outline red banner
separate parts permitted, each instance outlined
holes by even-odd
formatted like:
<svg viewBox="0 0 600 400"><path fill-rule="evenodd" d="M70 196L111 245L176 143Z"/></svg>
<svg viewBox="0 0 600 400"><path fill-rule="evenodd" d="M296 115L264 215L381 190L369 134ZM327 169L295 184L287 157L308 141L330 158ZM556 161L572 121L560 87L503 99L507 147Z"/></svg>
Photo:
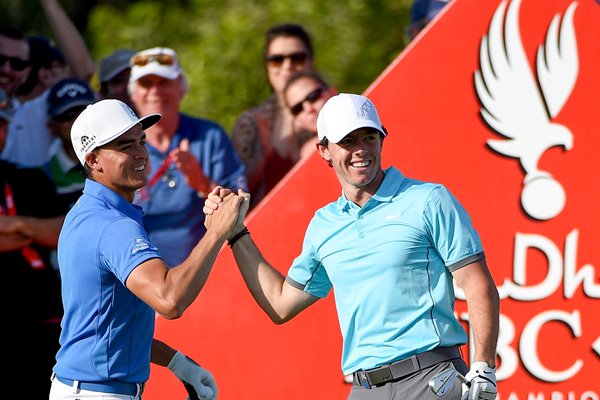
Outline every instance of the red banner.
<svg viewBox="0 0 600 400"><path fill-rule="evenodd" d="M384 166L395 165L408 177L444 183L468 210L481 236L491 271L501 294L501 329L498 350L499 399L518 400L600 400L600 385L594 376L600 369L600 317L594 306L600 304L600 245L600 187L594 186L600 169L598 117L600 111L600 4L595 0L513 0L509 1L453 0L364 93L373 100L390 135L384 143ZM274 326L253 301L244 284L228 247L221 252L205 289L183 318L176 321L157 320L157 335L196 359L214 374L220 389L219 399L344 399L350 390L340 371L341 340L332 295L283 326ZM251 234L269 261L285 274L294 257L300 252L304 231L315 210L338 197L341 190L332 170L316 154L295 168L247 219ZM185 391L167 369L153 368L145 399L185 398ZM457 314L468 331L466 305L458 290Z"/></svg>

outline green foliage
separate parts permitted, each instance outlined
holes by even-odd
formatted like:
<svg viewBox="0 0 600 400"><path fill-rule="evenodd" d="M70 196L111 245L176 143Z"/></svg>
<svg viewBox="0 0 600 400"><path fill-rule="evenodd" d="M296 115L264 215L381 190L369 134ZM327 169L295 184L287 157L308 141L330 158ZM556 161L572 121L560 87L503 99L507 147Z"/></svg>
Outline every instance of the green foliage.
<svg viewBox="0 0 600 400"><path fill-rule="evenodd" d="M362 93L395 58L407 43L404 29L408 25L411 0L349 0L344 2L321 0L220 0L177 0L147 1L101 0L94 3L89 13L83 33L92 54L98 60L118 47L140 49L158 46L168 46L177 51L192 87L182 106L185 112L219 121L229 132L240 112L263 101L270 93L262 58L265 32L273 25L285 22L293 22L303 24L313 37L317 67L325 79L341 91ZM68 6L74 6L81 3L66 0L61 2L69 12Z"/></svg>

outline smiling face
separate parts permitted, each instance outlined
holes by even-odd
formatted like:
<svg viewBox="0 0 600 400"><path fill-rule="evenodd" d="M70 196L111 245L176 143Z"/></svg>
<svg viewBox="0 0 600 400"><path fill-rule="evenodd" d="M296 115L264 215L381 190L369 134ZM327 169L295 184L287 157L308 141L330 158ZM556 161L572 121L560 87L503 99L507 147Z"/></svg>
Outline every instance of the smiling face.
<svg viewBox="0 0 600 400"><path fill-rule="evenodd" d="M312 70L313 66L313 62L308 49L302 40L296 37L290 36L280 36L273 39L269 45L265 60L267 69L268 78L273 89L276 93L281 94L288 80L294 72L304 70Z"/></svg>
<svg viewBox="0 0 600 400"><path fill-rule="evenodd" d="M134 84L134 89L131 94L131 99L139 115L148 115L154 113L159 113L163 115L162 123L165 123L165 119L178 118L180 104L185 94L185 90L181 76L176 79L169 79L155 75L147 75L138 79Z"/></svg>
<svg viewBox="0 0 600 400"><path fill-rule="evenodd" d="M146 136L139 123L114 140L96 149L86 155L86 161L92 170L92 178L108 187L129 201L133 202L135 191L146 185L147 179L146 168L148 160L148 154L145 143Z"/></svg>
<svg viewBox="0 0 600 400"><path fill-rule="evenodd" d="M347 198L361 206L377 191L383 179L384 175L381 165L382 144L382 134L373 128L360 128L350 133L337 143L329 143L327 147L319 144L318 148L322 158L331 163L336 173L338 179Z"/></svg>
<svg viewBox="0 0 600 400"><path fill-rule="evenodd" d="M336 93L332 89L323 87L321 83L310 77L302 77L290 83L285 92L285 100L294 118L294 122L297 127L303 130L317 134L317 117L319 112L327 100Z"/></svg>
<svg viewBox="0 0 600 400"><path fill-rule="evenodd" d="M18 88L26 79L30 70L29 66L22 68L24 62L28 63L29 57L29 47L28 42L24 39L14 39L0 34L0 55L4 60L0 66L0 88L4 89L10 99L14 97ZM17 64L16 67L11 64Z"/></svg>

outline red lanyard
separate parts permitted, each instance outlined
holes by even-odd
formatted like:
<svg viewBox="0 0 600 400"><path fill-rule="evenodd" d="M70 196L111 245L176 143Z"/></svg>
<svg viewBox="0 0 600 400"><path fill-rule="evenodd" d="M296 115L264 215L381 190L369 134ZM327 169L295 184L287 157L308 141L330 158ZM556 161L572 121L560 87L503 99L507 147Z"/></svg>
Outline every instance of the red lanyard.
<svg viewBox="0 0 600 400"><path fill-rule="evenodd" d="M46 267L44 262L36 250L28 245L21 248L21 252L23 256L28 262L33 269L42 269ZM0 215L17 216L16 209L13 195L12 190L8 182L5 182L5 186L4 188L6 207L7 209L6 212L0 204Z"/></svg>
<svg viewBox="0 0 600 400"><path fill-rule="evenodd" d="M170 153L169 155L157 170L153 176L148 180L147 186L150 187L157 183L158 179L166 172L170 165L173 161L173 158Z"/></svg>

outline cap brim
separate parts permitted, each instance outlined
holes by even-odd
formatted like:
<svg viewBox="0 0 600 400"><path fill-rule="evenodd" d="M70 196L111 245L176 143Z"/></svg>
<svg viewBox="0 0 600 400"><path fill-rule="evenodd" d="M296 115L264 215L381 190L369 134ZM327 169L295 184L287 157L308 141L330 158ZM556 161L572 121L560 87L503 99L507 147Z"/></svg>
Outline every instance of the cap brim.
<svg viewBox="0 0 600 400"><path fill-rule="evenodd" d="M53 110L49 115L50 117L54 117L58 116L62 114L68 110L75 107L85 107L89 105L94 103L95 100L87 100L81 99L79 100L74 100L71 102L62 105Z"/></svg>
<svg viewBox="0 0 600 400"><path fill-rule="evenodd" d="M100 142L98 142L94 148L102 146L114 140L129 130L137 124L141 124L142 130L147 129L152 126L156 123L162 118L161 114L156 113L154 114L150 114L139 119L131 123L113 135Z"/></svg>
<svg viewBox="0 0 600 400"><path fill-rule="evenodd" d="M109 72L107 72L101 77L100 78L100 82L104 83L108 82L124 71L131 67L127 64L119 67L116 67Z"/></svg>
<svg viewBox="0 0 600 400"><path fill-rule="evenodd" d="M152 62L142 67L134 66L131 69L130 81L134 82L143 77L149 75L154 75L162 77L168 79L172 80L176 79L181 75L182 71L180 67L165 66Z"/></svg>
<svg viewBox="0 0 600 400"><path fill-rule="evenodd" d="M358 129L365 128L371 128L375 129L380 132L385 136L386 135L384 131L382 126L373 121L361 119L359 120L353 120L344 126L344 128L339 130L339 134L337 133L325 135L329 142L333 143L337 143L345 137L354 131Z"/></svg>
<svg viewBox="0 0 600 400"><path fill-rule="evenodd" d="M145 130L157 123L162 117L162 115L157 113L153 114L150 114L141 118L138 122L142 125L142 129Z"/></svg>

